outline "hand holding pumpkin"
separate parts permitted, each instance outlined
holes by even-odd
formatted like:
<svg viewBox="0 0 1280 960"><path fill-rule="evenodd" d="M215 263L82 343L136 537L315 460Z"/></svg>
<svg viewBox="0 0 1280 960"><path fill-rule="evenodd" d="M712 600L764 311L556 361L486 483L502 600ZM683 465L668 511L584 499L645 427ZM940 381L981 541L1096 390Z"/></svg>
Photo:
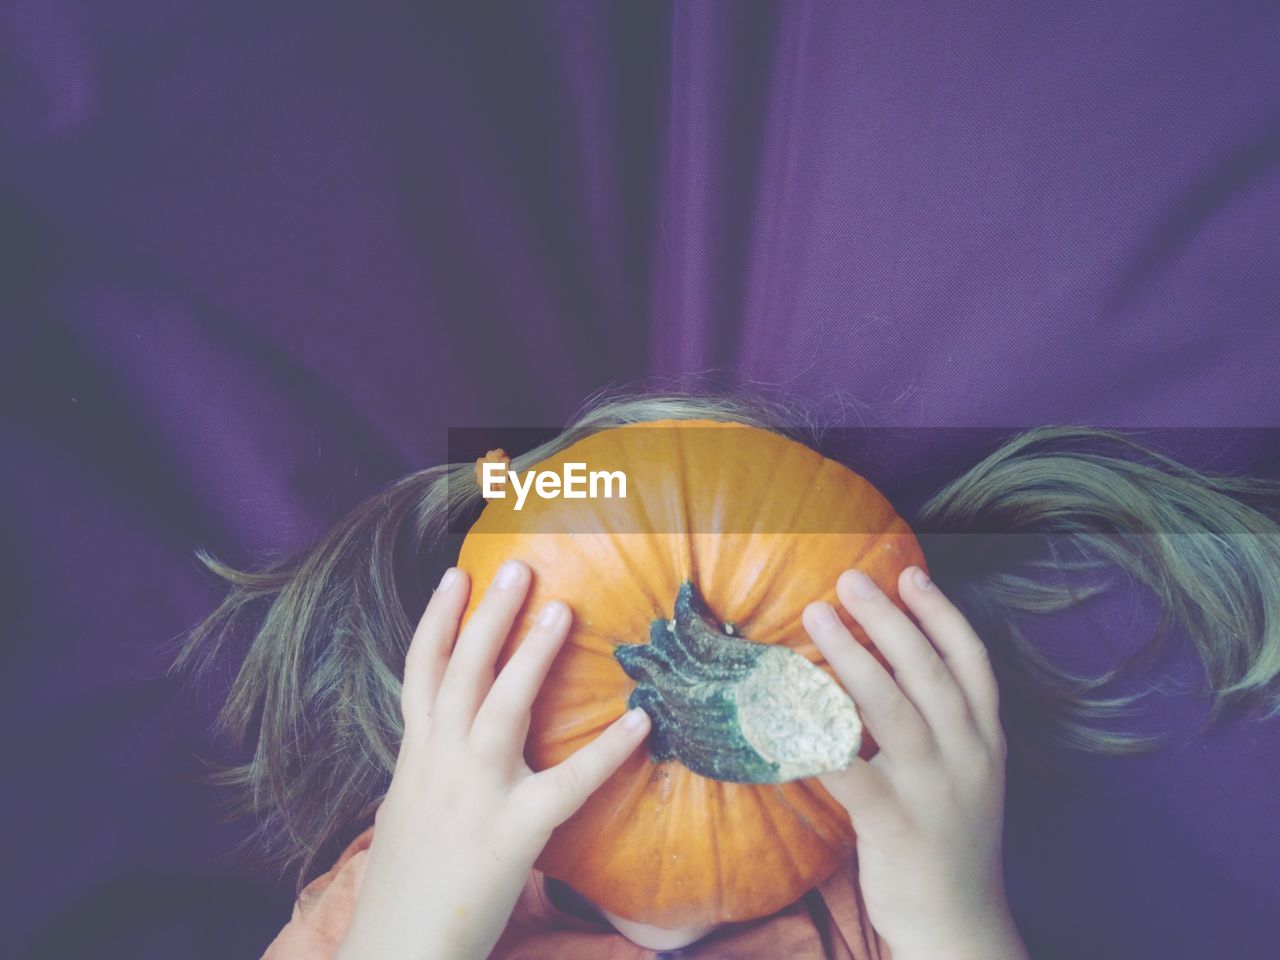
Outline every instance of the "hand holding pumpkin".
<svg viewBox="0 0 1280 960"><path fill-rule="evenodd" d="M856 831L860 881L870 921L892 949L895 960L930 958L1024 960L1027 955L1010 916L1004 890L1001 847L1005 745L998 714L997 687L983 643L966 620L917 567L903 570L897 588L918 626L862 573L848 570L837 582L837 597L895 671L893 676L849 633L830 604L816 602L805 609L805 628L853 697L881 751L869 761L858 759L845 770L821 776L822 785L847 809Z"/></svg>
<svg viewBox="0 0 1280 960"><path fill-rule="evenodd" d="M425 610L407 654L402 699L404 735L390 789L377 814L374 837L350 929L338 953L339 960L433 957L484 958L500 937L531 868L555 827L573 814L643 741L650 724L642 710L630 711L562 763L534 774L523 759L531 706L568 631L572 615L565 604L553 600L495 680L495 662L527 594L532 576L527 566L513 561L504 565L459 636L458 628L469 594L466 574L449 570Z"/></svg>

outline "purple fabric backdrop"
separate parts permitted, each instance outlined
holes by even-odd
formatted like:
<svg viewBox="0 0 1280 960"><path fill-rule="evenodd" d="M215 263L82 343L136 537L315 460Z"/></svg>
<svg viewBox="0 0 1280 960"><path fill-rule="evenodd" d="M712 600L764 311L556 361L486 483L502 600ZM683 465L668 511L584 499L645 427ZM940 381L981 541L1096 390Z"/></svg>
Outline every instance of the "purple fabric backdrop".
<svg viewBox="0 0 1280 960"><path fill-rule="evenodd" d="M714 369L722 382L763 381L820 403L843 422L904 426L1083 422L1117 426L1280 425L1274 358L1280 353L1280 8L1273 3L757 3L511 4L498 13L456 5L377 3L11 0L0 9L0 313L3 323L3 535L9 557L0 697L6 831L1 955L42 957L255 957L287 916L290 888L225 859L244 829L217 823L217 797L198 783L216 691L197 697L164 675L174 637L210 610L218 594L191 559L199 544L236 563L299 546L383 481L443 456L448 425L556 423L604 383ZM1141 723L1178 732L1170 748L1142 760L1068 760L1072 790L1012 771L1008 849L1011 897L1041 956L1270 958L1280 937L1280 725L1231 716L1201 735L1194 696L1153 699ZM1042 629L1046 648L1107 661L1117 639L1155 621L1144 597L1119 594ZM886 454L885 471L927 493L978 452L907 446ZM1276 449L1252 442L1185 449L1200 466L1276 465ZM1157 670L1187 674L1185 650L1175 643Z"/></svg>

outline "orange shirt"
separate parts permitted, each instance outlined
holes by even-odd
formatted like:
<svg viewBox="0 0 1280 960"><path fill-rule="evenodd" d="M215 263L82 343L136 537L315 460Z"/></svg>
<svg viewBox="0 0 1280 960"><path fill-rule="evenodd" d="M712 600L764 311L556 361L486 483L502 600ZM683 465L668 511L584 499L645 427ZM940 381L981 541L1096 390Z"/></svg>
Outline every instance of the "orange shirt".
<svg viewBox="0 0 1280 960"><path fill-rule="evenodd" d="M692 945L673 951L656 951L633 944L602 919L589 919L554 903L547 879L540 871L532 870L501 938L490 955L490 960L691 960L779 960L891 960L889 950L866 922L854 862L852 857L836 873L795 904L766 918L725 925ZM306 886L294 907L292 918L265 952L263 960L331 960L350 923L365 868L373 831L370 827L347 847L331 869Z"/></svg>

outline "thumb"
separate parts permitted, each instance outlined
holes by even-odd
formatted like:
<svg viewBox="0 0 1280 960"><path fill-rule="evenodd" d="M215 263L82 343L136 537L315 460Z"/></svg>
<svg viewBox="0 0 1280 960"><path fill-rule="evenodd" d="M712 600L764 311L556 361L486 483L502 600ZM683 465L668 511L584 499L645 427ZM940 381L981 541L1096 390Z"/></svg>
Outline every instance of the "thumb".
<svg viewBox="0 0 1280 960"><path fill-rule="evenodd" d="M533 814L550 830L558 826L575 813L585 802L634 752L643 741L650 728L649 716L641 709L635 708L622 715L592 741L557 765L533 775L531 782Z"/></svg>
<svg viewBox="0 0 1280 960"><path fill-rule="evenodd" d="M884 772L862 758L856 758L851 765L841 770L820 775L818 779L831 796L845 808L857 833L864 833L873 830L896 813L898 806L896 792Z"/></svg>

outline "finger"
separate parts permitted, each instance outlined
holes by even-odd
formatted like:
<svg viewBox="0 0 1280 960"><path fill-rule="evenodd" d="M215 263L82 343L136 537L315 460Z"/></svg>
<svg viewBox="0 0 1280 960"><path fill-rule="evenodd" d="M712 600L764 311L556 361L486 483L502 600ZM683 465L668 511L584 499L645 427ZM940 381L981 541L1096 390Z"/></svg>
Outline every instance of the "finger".
<svg viewBox="0 0 1280 960"><path fill-rule="evenodd" d="M440 686L433 721L446 725L459 736L468 735L478 709L493 682L494 663L509 634L530 587L531 575L529 568L520 561L510 560L504 563L462 629Z"/></svg>
<svg viewBox="0 0 1280 960"><path fill-rule="evenodd" d="M863 571L847 570L837 581L837 594L846 610L858 621L871 641L892 667L895 680L928 724L936 739L943 740L957 735L972 734L974 725L962 692L944 662L920 628Z"/></svg>
<svg viewBox="0 0 1280 960"><path fill-rule="evenodd" d="M557 600L549 603L540 613L534 628L528 633L495 680L476 716L471 735L472 742L480 750L495 754L522 753L527 733L532 705L569 631L571 616L567 605Z"/></svg>
<svg viewBox="0 0 1280 960"><path fill-rule="evenodd" d="M439 687L448 665L460 618L469 594L469 580L466 573L454 567L446 571L423 612L406 653L401 696L401 705L406 737L427 727Z"/></svg>
<svg viewBox="0 0 1280 960"><path fill-rule="evenodd" d="M575 813L582 805L627 759L644 740L650 728L650 719L643 709L634 708L615 721L592 741L555 766L533 775L529 780L532 811L549 832Z"/></svg>
<svg viewBox="0 0 1280 960"><path fill-rule="evenodd" d="M824 602L814 602L805 607L803 618L805 628L854 701L867 727L883 752L894 758L916 758L928 755L934 746L927 724L890 675L871 653L854 638L831 605Z"/></svg>
<svg viewBox="0 0 1280 960"><path fill-rule="evenodd" d="M910 567L901 574L899 582L900 595L942 658L965 698L979 730L990 743L997 743L1003 736L1000 726L998 688L987 648L962 612L942 593L920 567Z"/></svg>
<svg viewBox="0 0 1280 960"><path fill-rule="evenodd" d="M889 778L883 770L860 758L855 758L852 764L844 769L819 775L819 782L848 813L857 833L867 832L884 823L898 811L897 795Z"/></svg>

